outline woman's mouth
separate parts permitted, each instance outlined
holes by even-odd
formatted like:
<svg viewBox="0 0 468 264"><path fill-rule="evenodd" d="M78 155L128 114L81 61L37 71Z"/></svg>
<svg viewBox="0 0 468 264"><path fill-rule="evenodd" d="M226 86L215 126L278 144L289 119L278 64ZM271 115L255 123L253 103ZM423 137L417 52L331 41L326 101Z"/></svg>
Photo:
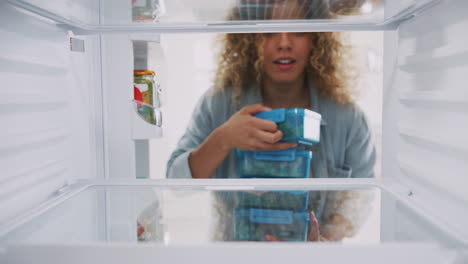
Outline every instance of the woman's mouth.
<svg viewBox="0 0 468 264"><path fill-rule="evenodd" d="M277 65L280 70L287 70L291 69L296 61L297 60L291 59L278 59L272 62L276 65Z"/></svg>

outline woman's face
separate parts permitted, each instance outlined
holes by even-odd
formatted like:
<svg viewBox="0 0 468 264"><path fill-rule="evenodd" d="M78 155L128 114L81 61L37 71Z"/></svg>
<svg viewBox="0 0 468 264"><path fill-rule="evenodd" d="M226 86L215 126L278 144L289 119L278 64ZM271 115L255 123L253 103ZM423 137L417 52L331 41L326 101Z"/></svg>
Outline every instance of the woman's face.
<svg viewBox="0 0 468 264"><path fill-rule="evenodd" d="M265 41L263 46L264 60L263 65L266 78L276 83L288 83L296 81L303 76L306 67L308 63L310 54L312 47L312 42L311 35L307 33L271 33L265 35ZM299 19L304 17L300 13L301 7L299 3L295 1L286 1L277 5L274 9L271 15L271 19Z"/></svg>
<svg viewBox="0 0 468 264"><path fill-rule="evenodd" d="M264 57L263 66L266 78L275 83L284 84L290 83L302 78L309 60L310 53L312 46L312 42L310 34L306 33L273 33L269 34L266 34L263 47Z"/></svg>

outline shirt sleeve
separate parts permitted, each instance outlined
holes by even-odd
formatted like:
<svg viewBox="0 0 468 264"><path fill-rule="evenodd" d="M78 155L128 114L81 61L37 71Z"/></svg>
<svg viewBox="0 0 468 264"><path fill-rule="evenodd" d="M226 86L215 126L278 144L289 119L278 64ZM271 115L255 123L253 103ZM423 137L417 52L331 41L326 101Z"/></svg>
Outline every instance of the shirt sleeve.
<svg viewBox="0 0 468 264"><path fill-rule="evenodd" d="M219 109L214 109L219 104L213 104L214 96L211 89L202 96L195 107L188 126L184 134L179 141L176 148L171 155L168 161L166 175L167 178L192 178L191 172L188 159L191 152L195 150L210 134L216 127L214 120L215 113L219 112Z"/></svg>
<svg viewBox="0 0 468 264"><path fill-rule="evenodd" d="M362 111L358 107L354 107L352 122L346 141L344 165L351 169L351 178L370 178L374 177L374 168L376 160L376 153L367 119Z"/></svg>
<svg viewBox="0 0 468 264"><path fill-rule="evenodd" d="M354 107L350 120L352 120L346 140L344 166L349 172L351 178L369 178L374 177L374 167L376 159L376 153L374 145L372 141L371 132L366 118L363 112L358 107ZM330 192L327 197L327 202L325 211L326 213L325 219L329 217L333 214L338 214L346 218L350 222L352 229L345 236L354 236L365 222L372 209L372 206L375 195L374 190L351 190L349 191L338 191Z"/></svg>

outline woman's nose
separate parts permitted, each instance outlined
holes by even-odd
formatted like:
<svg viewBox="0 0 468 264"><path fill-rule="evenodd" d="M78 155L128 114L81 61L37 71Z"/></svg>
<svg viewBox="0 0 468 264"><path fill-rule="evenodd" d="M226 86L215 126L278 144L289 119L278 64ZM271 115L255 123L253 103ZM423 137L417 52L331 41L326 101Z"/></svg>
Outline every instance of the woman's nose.
<svg viewBox="0 0 468 264"><path fill-rule="evenodd" d="M291 44L292 44L291 40L290 35L289 33L279 33L278 38L278 48L281 49L291 49Z"/></svg>

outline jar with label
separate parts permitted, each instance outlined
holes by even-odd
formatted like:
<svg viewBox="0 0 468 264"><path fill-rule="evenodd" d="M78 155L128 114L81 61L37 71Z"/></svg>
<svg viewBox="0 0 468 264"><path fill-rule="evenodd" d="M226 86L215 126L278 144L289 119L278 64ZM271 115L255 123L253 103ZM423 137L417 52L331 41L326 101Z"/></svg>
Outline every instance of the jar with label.
<svg viewBox="0 0 468 264"><path fill-rule="evenodd" d="M330 12L336 15L346 16L349 15L364 15L370 13L376 12L384 6L384 0L328 0L329 8Z"/></svg>
<svg viewBox="0 0 468 264"><path fill-rule="evenodd" d="M155 72L148 70L134 70L134 98L136 102L137 111L142 118L151 124L157 125L160 123L160 119L158 115L159 111L155 110L155 108L159 108L161 106L159 98L160 91L158 83L154 81Z"/></svg>
<svg viewBox="0 0 468 264"><path fill-rule="evenodd" d="M131 0L132 4L132 13L133 21L146 22L151 22L156 21L158 17L160 12L160 5L158 0Z"/></svg>

